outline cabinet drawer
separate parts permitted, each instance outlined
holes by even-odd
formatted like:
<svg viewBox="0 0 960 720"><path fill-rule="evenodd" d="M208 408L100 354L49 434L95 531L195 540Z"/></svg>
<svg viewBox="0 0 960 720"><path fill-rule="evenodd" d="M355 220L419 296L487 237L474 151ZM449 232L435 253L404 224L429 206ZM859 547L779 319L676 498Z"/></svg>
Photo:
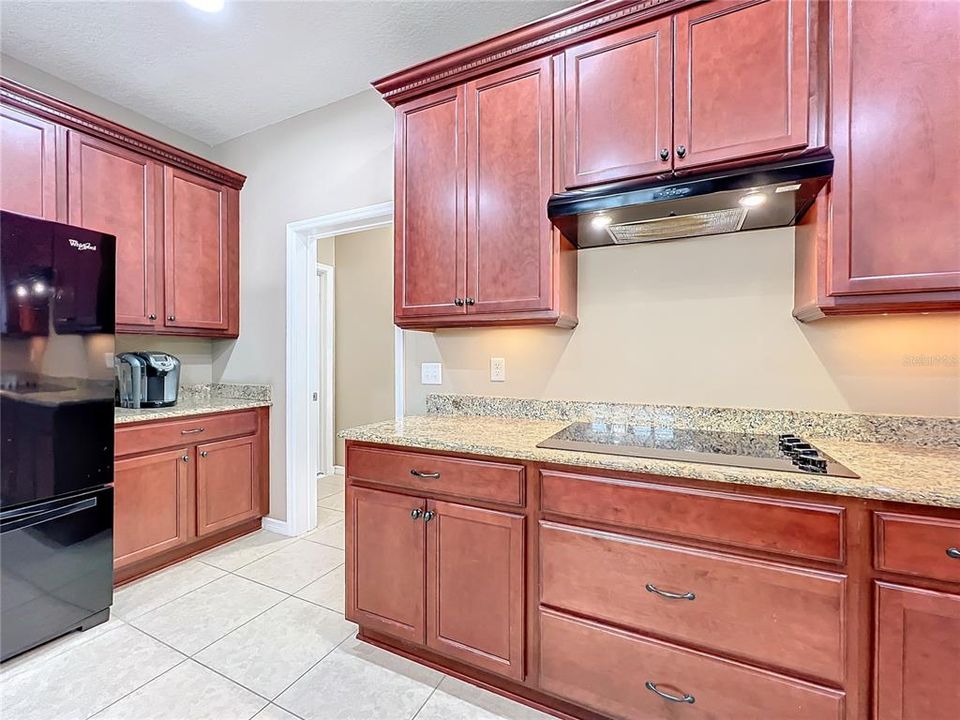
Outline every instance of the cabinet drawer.
<svg viewBox="0 0 960 720"><path fill-rule="evenodd" d="M592 622L544 610L540 616L540 689L620 720L714 720L732 718L740 720L840 720L843 709L843 693L639 636ZM658 696L648 683L678 700L672 701Z"/></svg>
<svg viewBox="0 0 960 720"><path fill-rule="evenodd" d="M888 513L876 513L874 518L876 558L876 569L892 572L960 583L960 521L954 520Z"/></svg>
<svg viewBox="0 0 960 720"><path fill-rule="evenodd" d="M442 493L478 500L484 500L519 505L523 503L523 467L518 465L444 457L422 453L361 447L351 447L348 452L346 468L347 475L352 479L396 486L427 493Z"/></svg>
<svg viewBox="0 0 960 720"><path fill-rule="evenodd" d="M635 629L703 646L715 651L834 681L843 679L842 618L845 576L753 560L742 560L715 553L549 523L540 524L541 600L543 604Z"/></svg>
<svg viewBox="0 0 960 720"><path fill-rule="evenodd" d="M839 563L843 561L843 507L777 500L712 491L674 487L643 482L548 471L542 471L542 509L576 518L613 524L626 528L655 531L735 546Z"/></svg>
<svg viewBox="0 0 960 720"><path fill-rule="evenodd" d="M258 428L257 410L246 411L197 416L171 421L153 421L134 425L117 427L115 434L115 453L117 457L168 447L179 447L185 444L197 444L223 438L255 433Z"/></svg>

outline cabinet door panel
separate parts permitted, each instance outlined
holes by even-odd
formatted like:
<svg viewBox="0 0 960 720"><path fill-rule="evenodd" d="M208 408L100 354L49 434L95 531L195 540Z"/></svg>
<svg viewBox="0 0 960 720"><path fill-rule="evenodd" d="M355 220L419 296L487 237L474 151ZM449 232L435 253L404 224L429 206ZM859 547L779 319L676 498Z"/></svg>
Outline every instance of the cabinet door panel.
<svg viewBox="0 0 960 720"><path fill-rule="evenodd" d="M960 596L881 583L877 587L875 720L955 720L960 714L960 685L956 677L960 662Z"/></svg>
<svg viewBox="0 0 960 720"><path fill-rule="evenodd" d="M0 169L3 179L0 185L0 208L13 212L57 221L56 135L58 130L54 124L5 106L0 109Z"/></svg>
<svg viewBox="0 0 960 720"><path fill-rule="evenodd" d="M422 644L425 639L425 525L420 516L412 517L412 511L425 509L426 500L391 493L350 486L347 490L347 614L348 619L364 626L409 641Z"/></svg>
<svg viewBox="0 0 960 720"><path fill-rule="evenodd" d="M398 107L396 114L396 135L395 314L401 317L463 314L466 306L455 304L455 299L465 297L466 230L465 211L466 176L462 88L454 88Z"/></svg>
<svg viewBox="0 0 960 720"><path fill-rule="evenodd" d="M437 514L427 525L427 645L433 649L489 671L519 680L523 679L524 605L524 518L517 515L431 500L429 507Z"/></svg>
<svg viewBox="0 0 960 720"><path fill-rule="evenodd" d="M164 186L164 210L165 326L173 328L190 328L202 330L227 330L229 321L228 296L230 292L230 256L233 230L229 220L232 190L171 167L166 167Z"/></svg>
<svg viewBox="0 0 960 720"><path fill-rule="evenodd" d="M114 564L117 569L185 544L192 536L192 501L190 483L191 454L186 448L115 461Z"/></svg>
<svg viewBox="0 0 960 720"><path fill-rule="evenodd" d="M672 56L671 19L668 17L647 23L567 49L565 55L566 122L565 127L565 184L570 187L671 171L670 154L664 160L660 154L662 150L672 153Z"/></svg>
<svg viewBox="0 0 960 720"><path fill-rule="evenodd" d="M905 291L946 291L960 289L960 134L956 121L960 114L960 87L955 79L960 73L960 14L955 3L923 1L900 3L853 2L842 0L830 4L833 27L833 55L831 147L835 155L830 253L829 295L845 295Z"/></svg>
<svg viewBox="0 0 960 720"><path fill-rule="evenodd" d="M68 135L69 172L68 183L68 209L71 224L114 234L117 239L116 319L118 324L150 329L158 324L159 243L162 230L162 167L156 162L108 143L71 131Z"/></svg>
<svg viewBox="0 0 960 720"><path fill-rule="evenodd" d="M808 67L807 0L718 0L694 6L676 16L676 52L674 144L676 148L675 167L682 168L801 148L807 144L809 71ZM683 158L678 147L684 146Z"/></svg>
<svg viewBox="0 0 960 720"><path fill-rule="evenodd" d="M203 536L260 515L259 486L256 435L197 446L197 525L198 535Z"/></svg>
<svg viewBox="0 0 960 720"><path fill-rule="evenodd" d="M466 84L468 163L467 248L467 294L474 302L468 305L468 313L492 313L550 308L552 287L553 234L545 209L552 189L552 76L550 59L546 58L484 77Z"/></svg>

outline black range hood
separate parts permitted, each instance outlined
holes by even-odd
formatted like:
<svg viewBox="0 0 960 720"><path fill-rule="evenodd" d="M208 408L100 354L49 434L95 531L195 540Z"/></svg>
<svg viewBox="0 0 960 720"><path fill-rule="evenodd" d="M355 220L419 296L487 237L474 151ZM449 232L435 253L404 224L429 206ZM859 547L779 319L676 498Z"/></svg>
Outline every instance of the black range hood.
<svg viewBox="0 0 960 720"><path fill-rule="evenodd" d="M548 201L548 215L553 224L579 248L649 242L793 225L799 221L829 179L833 169L833 157L828 151L823 153L766 164L695 175L616 183L556 194Z"/></svg>

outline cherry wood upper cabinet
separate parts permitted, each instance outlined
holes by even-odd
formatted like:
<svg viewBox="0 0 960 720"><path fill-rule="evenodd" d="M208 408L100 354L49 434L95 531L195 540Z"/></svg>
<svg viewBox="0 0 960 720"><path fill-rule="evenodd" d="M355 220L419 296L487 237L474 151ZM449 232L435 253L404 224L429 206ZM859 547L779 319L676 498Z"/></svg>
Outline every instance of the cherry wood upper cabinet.
<svg viewBox="0 0 960 720"><path fill-rule="evenodd" d="M960 290L960 131L960 85L955 81L960 71L960 14L955 3L926 1L898 3L853 2L841 0L830 4L833 26L833 104L831 146L836 159L832 188L832 224L829 246L832 273L829 279L829 295Z"/></svg>
<svg viewBox="0 0 960 720"><path fill-rule="evenodd" d="M564 179L567 188L671 171L673 94L672 20L666 17L569 48L565 51L565 153Z"/></svg>
<svg viewBox="0 0 960 720"><path fill-rule="evenodd" d="M875 690L875 720L955 720L960 709L960 687L956 675L960 662L960 596L894 585L879 583L877 587Z"/></svg>
<svg viewBox="0 0 960 720"><path fill-rule="evenodd" d="M402 639L422 644L425 640L425 524L422 519L426 500L402 495L351 486L347 488L348 522L347 584L346 617L352 621Z"/></svg>
<svg viewBox="0 0 960 720"><path fill-rule="evenodd" d="M197 446L197 531L200 536L206 535L261 515L257 452L258 438L254 435Z"/></svg>
<svg viewBox="0 0 960 720"><path fill-rule="evenodd" d="M115 464L115 485L114 566L120 568L185 544L193 535L192 529L190 475L191 462L190 451L184 448L149 454L133 458L117 460Z"/></svg>
<svg viewBox="0 0 960 720"><path fill-rule="evenodd" d="M230 287L235 282L238 246L236 221L237 215L233 208L237 201L236 191L171 167L166 167L164 186L164 267L165 327L227 331L233 322L231 303L236 302L236 290Z"/></svg>
<svg viewBox="0 0 960 720"><path fill-rule="evenodd" d="M395 163L396 203L395 228L395 306L397 317L409 317L465 313L466 233L465 211L466 173L463 87L437 93L398 107L396 113Z"/></svg>
<svg viewBox="0 0 960 720"><path fill-rule="evenodd" d="M804 148L808 142L808 97L810 77L808 63L808 0L718 0L693 6L676 15L676 65L674 95L674 164L679 169Z"/></svg>
<svg viewBox="0 0 960 720"><path fill-rule="evenodd" d="M57 167L57 128L54 124L3 105L0 109L0 172L3 178L0 184L0 208L13 212L53 220L58 220L57 198L58 194Z"/></svg>
<svg viewBox="0 0 960 720"><path fill-rule="evenodd" d="M427 508L435 514L427 524L427 645L437 651L492 672L518 680L524 677L524 516L432 500Z"/></svg>
<svg viewBox="0 0 960 720"><path fill-rule="evenodd" d="M68 135L68 207L70 224L115 234L117 241L116 318L118 324L132 330L149 331L163 322L158 319L161 257L163 168L159 163L110 143L70 131Z"/></svg>
<svg viewBox="0 0 960 720"><path fill-rule="evenodd" d="M467 303L469 314L549 309L552 300L553 228L545 212L553 184L553 84L550 59L546 58L469 82L466 87L468 193L467 216Z"/></svg>

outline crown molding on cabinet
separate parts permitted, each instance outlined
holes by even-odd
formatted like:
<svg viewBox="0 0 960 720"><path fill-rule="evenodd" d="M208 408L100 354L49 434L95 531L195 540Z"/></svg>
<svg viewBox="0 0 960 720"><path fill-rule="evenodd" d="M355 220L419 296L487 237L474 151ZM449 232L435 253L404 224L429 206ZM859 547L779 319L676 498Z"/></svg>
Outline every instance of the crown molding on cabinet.
<svg viewBox="0 0 960 720"><path fill-rule="evenodd" d="M652 17L671 13L702 0L590 0L511 31L384 77L371 84L393 106L417 96L523 61L556 51L574 42L579 42Z"/></svg>
<svg viewBox="0 0 960 720"><path fill-rule="evenodd" d="M0 77L0 98L3 104L23 110L33 115L108 141L115 144L237 190L242 188L247 177L241 174L94 114L80 109L4 77Z"/></svg>

